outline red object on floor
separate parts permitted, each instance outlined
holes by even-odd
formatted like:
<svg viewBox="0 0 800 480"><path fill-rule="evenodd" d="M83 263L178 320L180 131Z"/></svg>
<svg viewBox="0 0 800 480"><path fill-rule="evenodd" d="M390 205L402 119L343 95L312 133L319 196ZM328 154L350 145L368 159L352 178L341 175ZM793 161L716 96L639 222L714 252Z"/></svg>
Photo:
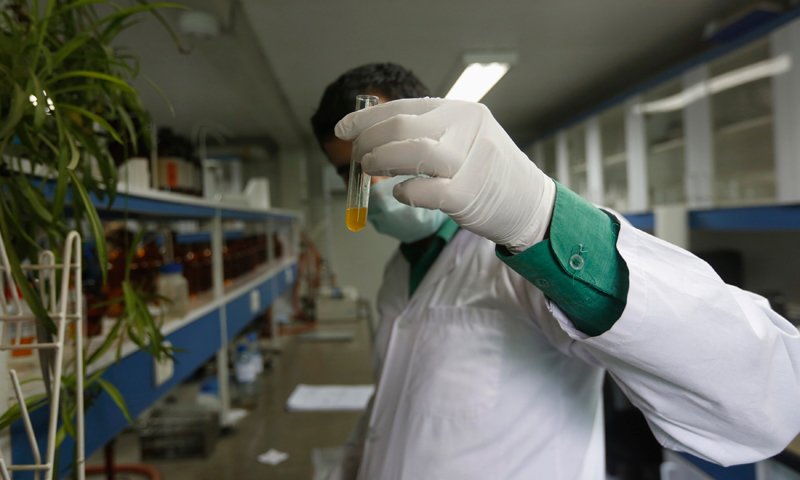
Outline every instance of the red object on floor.
<svg viewBox="0 0 800 480"><path fill-rule="evenodd" d="M117 465L114 461L114 445L115 441L112 440L104 446L104 465L90 466L85 466L85 472L87 476L94 475L105 475L107 480L114 480L117 473L125 473L139 475L150 480L162 480L161 473L153 466L142 464L125 464Z"/></svg>

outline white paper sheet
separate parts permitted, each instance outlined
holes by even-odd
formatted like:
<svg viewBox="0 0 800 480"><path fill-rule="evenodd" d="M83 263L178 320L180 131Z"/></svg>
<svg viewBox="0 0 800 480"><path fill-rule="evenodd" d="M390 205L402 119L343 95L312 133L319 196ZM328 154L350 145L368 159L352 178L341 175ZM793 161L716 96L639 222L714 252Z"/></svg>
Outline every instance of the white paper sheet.
<svg viewBox="0 0 800 480"><path fill-rule="evenodd" d="M270 448L267 452L260 454L257 458L258 462L263 464L272 465L276 465L288 459L289 456L288 453L283 452Z"/></svg>
<svg viewBox="0 0 800 480"><path fill-rule="evenodd" d="M299 384L290 396L285 407L290 411L357 411L365 408L374 391L374 385L311 385Z"/></svg>

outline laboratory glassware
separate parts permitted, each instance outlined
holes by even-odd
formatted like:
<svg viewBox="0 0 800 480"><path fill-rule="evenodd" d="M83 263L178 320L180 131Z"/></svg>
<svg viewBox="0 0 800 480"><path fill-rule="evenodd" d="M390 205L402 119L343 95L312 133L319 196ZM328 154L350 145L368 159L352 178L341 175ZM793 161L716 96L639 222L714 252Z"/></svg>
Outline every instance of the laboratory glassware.
<svg viewBox="0 0 800 480"><path fill-rule="evenodd" d="M347 194L346 215L346 225L349 230L355 232L359 231L366 226L370 185L370 175L363 172L360 159L352 155L351 159ZM357 95L356 100L355 111L370 107L378 103L378 97L369 95Z"/></svg>

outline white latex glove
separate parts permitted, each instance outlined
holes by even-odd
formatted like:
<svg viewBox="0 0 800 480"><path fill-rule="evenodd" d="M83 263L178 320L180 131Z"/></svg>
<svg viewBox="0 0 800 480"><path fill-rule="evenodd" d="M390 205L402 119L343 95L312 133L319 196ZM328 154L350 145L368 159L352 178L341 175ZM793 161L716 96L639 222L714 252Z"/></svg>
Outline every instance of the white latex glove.
<svg viewBox="0 0 800 480"><path fill-rule="evenodd" d="M514 252L520 252L543 239L550 222L555 196L555 183L521 152L483 104L434 98L396 100L349 114L336 125L335 136L345 140L355 140L353 154L360 158L365 172L372 175L428 175L408 180L394 187L394 197L408 205L442 210L463 227L508 248Z"/></svg>

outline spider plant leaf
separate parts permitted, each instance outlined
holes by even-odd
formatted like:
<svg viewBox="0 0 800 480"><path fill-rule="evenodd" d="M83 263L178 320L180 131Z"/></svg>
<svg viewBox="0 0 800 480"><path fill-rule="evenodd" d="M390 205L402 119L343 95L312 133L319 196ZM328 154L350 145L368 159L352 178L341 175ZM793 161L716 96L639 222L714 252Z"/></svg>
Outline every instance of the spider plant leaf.
<svg viewBox="0 0 800 480"><path fill-rule="evenodd" d="M113 327L105 337L99 348L92 353L86 360L86 365L89 365L93 363L103 356L113 346L114 342L118 337L123 323L119 321L114 323Z"/></svg>
<svg viewBox="0 0 800 480"><path fill-rule="evenodd" d="M104 283L107 281L107 267L108 261L107 246L105 240L105 232L97 211L82 182L73 170L67 170L72 185L76 191L86 213L92 235L95 241L95 245L99 264L101 265L102 278Z"/></svg>
<svg viewBox="0 0 800 480"><path fill-rule="evenodd" d="M73 70L60 75L54 78L51 82L56 84L64 80L75 78L86 78L98 80L111 83L124 90L131 92L135 92L135 90L124 80L114 75L97 71L83 70Z"/></svg>
<svg viewBox="0 0 800 480"><path fill-rule="evenodd" d="M128 423L132 423L133 421L131 417L125 401L123 397L117 388L117 387L108 381L102 378L98 378L97 382L100 386L109 396L114 402L120 410Z"/></svg>
<svg viewBox="0 0 800 480"><path fill-rule="evenodd" d="M14 91L9 110L5 116L5 120L0 128L0 138L5 138L11 134L11 133L19 123L23 116L25 106L28 101L23 90L16 82L14 85Z"/></svg>
<svg viewBox="0 0 800 480"><path fill-rule="evenodd" d="M91 36L85 33L83 33L69 40L54 53L52 59L54 64L59 65L62 63L75 52L80 50L84 45L92 40Z"/></svg>
<svg viewBox="0 0 800 480"><path fill-rule="evenodd" d="M122 143L122 139L116 129L109 124L107 120L83 107L71 104L58 104L58 108L77 113L77 114L86 118L99 125L104 130L108 132L117 142Z"/></svg>
<svg viewBox="0 0 800 480"><path fill-rule="evenodd" d="M26 205L30 207L32 212L40 219L47 224L53 223L54 219L51 212L50 212L48 203L39 191L32 188L29 182L25 180L21 180L17 186L27 202Z"/></svg>
<svg viewBox="0 0 800 480"><path fill-rule="evenodd" d="M19 405L15 404L0 416L0 430L4 430L14 422L21 418L21 410ZM44 406L47 402L47 395L39 393L41 394L35 394L28 397L25 402L27 408L30 413Z"/></svg>
<svg viewBox="0 0 800 480"><path fill-rule="evenodd" d="M70 157L66 167L67 171L74 171L79 164L81 156L76 144L71 134L67 134L66 137L69 148L69 153Z"/></svg>

